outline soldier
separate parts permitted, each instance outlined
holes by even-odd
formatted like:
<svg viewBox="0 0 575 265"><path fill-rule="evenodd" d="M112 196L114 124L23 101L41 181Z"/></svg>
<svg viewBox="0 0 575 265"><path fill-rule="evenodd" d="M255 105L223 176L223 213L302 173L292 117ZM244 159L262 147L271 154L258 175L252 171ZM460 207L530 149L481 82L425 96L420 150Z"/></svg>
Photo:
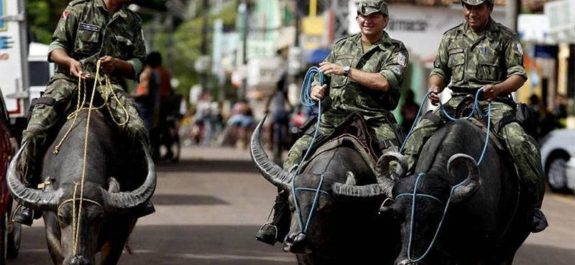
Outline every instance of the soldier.
<svg viewBox="0 0 575 265"><path fill-rule="evenodd" d="M547 225L545 217L540 210L544 188L542 168L540 154L537 144L514 119L515 115L515 105L510 94L520 88L527 79L523 63L523 50L515 33L492 19L493 0L462 0L465 22L445 32L442 38L429 80L429 99L434 106L440 102L439 94L449 83L454 95L445 105L449 108L453 108L459 104L466 95L474 95L479 88L485 100L480 100L480 106L487 111L488 101L492 103L491 112L491 121L497 125L500 138L504 139L506 147L515 162L516 170L530 194L533 212L532 232L542 231ZM439 109L424 116L418 123L405 144L405 153L409 171L413 171L417 159L425 141L435 132L444 121Z"/></svg>
<svg viewBox="0 0 575 265"><path fill-rule="evenodd" d="M312 85L311 99L319 101L327 96L325 112L322 114L319 134L324 135L330 135L334 130L350 113L355 112L363 116L371 133L379 145L380 150L395 149L401 140L397 131L398 125L390 111L396 108L400 94L399 90L408 61L408 53L403 43L390 37L384 30L389 21L387 4L382 0L362 0L357 2L358 9L356 19L361 32L342 39L335 43L330 54L320 65L319 70L327 77L327 84L320 84L317 79ZM273 221L262 226L256 235L257 240L273 245L277 241L282 241L289 229L289 212L287 199L288 193L281 190L275 200ZM312 141L312 135L304 135L293 145L283 166L286 170L293 172L302 158L303 154Z"/></svg>
<svg viewBox="0 0 575 265"><path fill-rule="evenodd" d="M136 79L141 71L146 52L141 27L141 20L138 15L128 9L127 4L132 0L75 0L70 3L62 14L49 48L48 60L57 63L57 68L44 93L33 108L28 126L23 133L22 143L28 143L23 151L20 163L27 185L33 187L40 181L40 171L41 156L49 141L48 137L50 129L64 117L63 109L68 105L80 79L84 80L88 90L93 88L97 61L101 61L101 71L109 76L114 92L125 109L113 100L109 103L116 121L126 121L126 110L129 115L128 121L122 128L126 136L136 145L141 141L148 143L146 130L129 96L122 78ZM22 206L13 220L31 226L33 219L33 211ZM153 211L151 203L146 210Z"/></svg>

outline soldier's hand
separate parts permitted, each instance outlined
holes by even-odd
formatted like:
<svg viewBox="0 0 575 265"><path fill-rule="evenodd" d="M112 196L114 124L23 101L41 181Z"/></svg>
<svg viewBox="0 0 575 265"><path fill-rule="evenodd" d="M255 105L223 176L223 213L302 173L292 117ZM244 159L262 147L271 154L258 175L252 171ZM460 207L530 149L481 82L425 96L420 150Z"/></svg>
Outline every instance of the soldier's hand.
<svg viewBox="0 0 575 265"><path fill-rule="evenodd" d="M440 97L439 93L441 92L439 89L439 87L433 86L431 87L429 87L428 92L429 92L429 96L428 97L432 105L437 106L440 102Z"/></svg>
<svg viewBox="0 0 575 265"><path fill-rule="evenodd" d="M313 100L317 101L321 101L326 95L328 91L327 86L327 85L323 84L325 85L317 85L312 87L311 95L310 95Z"/></svg>
<svg viewBox="0 0 575 265"><path fill-rule="evenodd" d="M324 61L319 64L320 65L319 70L326 75L334 74L337 75L343 75L344 73L343 66L341 65L331 63L327 62Z"/></svg>
<svg viewBox="0 0 575 265"><path fill-rule="evenodd" d="M490 101L498 97L498 90L495 85L490 84L482 87L481 89L485 98Z"/></svg>
<svg viewBox="0 0 575 265"><path fill-rule="evenodd" d="M110 56L105 56L100 58L101 64L101 69L104 73L109 74L115 71L117 67L117 59L114 58Z"/></svg>
<svg viewBox="0 0 575 265"><path fill-rule="evenodd" d="M88 78L90 77L89 73L83 72L81 63L75 60L71 60L69 64L69 71L73 76L78 77L82 79Z"/></svg>

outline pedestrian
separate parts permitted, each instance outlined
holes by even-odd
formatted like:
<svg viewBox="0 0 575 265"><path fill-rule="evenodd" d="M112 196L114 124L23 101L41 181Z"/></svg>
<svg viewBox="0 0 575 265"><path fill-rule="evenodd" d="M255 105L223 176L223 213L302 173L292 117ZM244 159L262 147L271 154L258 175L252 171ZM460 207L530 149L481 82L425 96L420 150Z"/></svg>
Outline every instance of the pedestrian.
<svg viewBox="0 0 575 265"><path fill-rule="evenodd" d="M121 127L124 135L135 146L142 142L148 143L146 130L133 104L133 100L127 95L123 78L136 79L142 68L143 60L146 54L141 27L141 20L134 12L129 10L127 6L131 0L75 0L70 2L62 14L53 36L48 55L49 61L56 63L57 68L43 95L33 107L30 120L26 129L23 133L22 144L27 146L23 149L20 164L27 186L34 187L40 182L41 157L50 141L49 132L58 121L66 117L63 111L79 88L78 84L85 84L87 89L92 89L98 71L108 76L114 93L119 102L110 102L111 115L118 121L126 120L126 115L130 115L127 123ZM22 224L31 225L33 220L33 210L22 207L13 220ZM149 204L147 208L152 212L154 207ZM99 60L100 69L96 69Z"/></svg>
<svg viewBox="0 0 575 265"><path fill-rule="evenodd" d="M325 136L329 135L352 113L357 113L365 119L370 133L372 134L378 146L377 152L383 153L383 150L395 149L401 140L398 136L398 124L390 111L396 108L399 100L399 91L408 61L408 53L403 43L390 37L384 30L388 24L389 20L387 4L382 0L359 0L357 4L357 12L356 21L360 28L361 32L344 38L335 43L329 55L320 65L319 70L326 76L327 84L320 84L317 78L313 83L310 95L313 100L318 101L326 98L327 104L324 111L321 115L319 134ZM290 216L287 199L288 193L281 190L275 200L273 221L262 226L256 236L257 240L270 244L283 240L289 228ZM296 141L290 150L287 158L283 165L284 169L293 174L305 151L310 145L313 138L311 134L306 134Z"/></svg>
<svg viewBox="0 0 575 265"><path fill-rule="evenodd" d="M443 106L454 109L467 95L475 95L478 89L482 91L480 105L485 113L491 102L491 123L500 128L498 132L499 139L503 139L523 185L527 188L533 214L532 232L542 231L547 225L546 219L540 209L544 188L543 174L539 149L535 140L525 132L519 123L514 120L516 103L512 100L511 93L518 90L524 83L527 78L523 63L523 50L516 34L490 17L493 10L493 0L462 0L463 11L465 22L445 32L440 43L438 53L428 81L430 102L435 106L440 102L439 94L449 83L454 96ZM440 126L444 120L439 107L419 121L405 144L405 153L409 171L413 172L414 167L424 143ZM511 122L499 123L506 120Z"/></svg>

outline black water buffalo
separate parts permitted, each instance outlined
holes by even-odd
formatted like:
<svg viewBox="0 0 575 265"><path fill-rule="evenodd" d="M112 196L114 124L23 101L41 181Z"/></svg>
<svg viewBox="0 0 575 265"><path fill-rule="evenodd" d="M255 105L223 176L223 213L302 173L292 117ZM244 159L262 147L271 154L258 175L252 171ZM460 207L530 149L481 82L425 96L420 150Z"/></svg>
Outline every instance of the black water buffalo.
<svg viewBox="0 0 575 265"><path fill-rule="evenodd" d="M44 156L42 174L45 186L43 190L30 189L24 186L16 175L20 151L11 162L8 172L8 185L15 199L22 205L43 211L48 247L53 263L59 265L96 265L95 256L100 251L100 265L116 265L129 236L137 221L137 214L141 212L144 204L150 199L155 189L156 177L154 165L148 151L139 152L129 149L130 155L124 152L122 142L115 127L107 122L106 118L99 112L92 111L87 144L87 155L84 181L82 186L84 144L87 112L83 111L79 116L69 135L62 145L58 154L53 154L54 147L72 124L72 119L67 121L58 134L57 139ZM147 167L140 171L130 167L127 158L139 153L145 154L142 158ZM134 176L134 172L142 172L141 176Z"/></svg>
<svg viewBox="0 0 575 265"><path fill-rule="evenodd" d="M401 226L402 249L394 264L401 265L483 265L497 265L512 264L515 253L530 233L529 213L519 181L514 171L513 164L491 140L487 145L483 160L479 161L484 146L486 133L477 126L466 120L458 120L447 125L436 132L425 144L413 174L397 179L391 195L395 201L382 209L382 214L396 220Z"/></svg>
<svg viewBox="0 0 575 265"><path fill-rule="evenodd" d="M265 178L279 188L288 191L291 213L291 228L284 242L284 251L289 251L296 254L299 264L328 264L332 265L345 264L391 264L397 254L399 230L381 224L377 217L379 207L383 201L383 196L358 199L337 196L332 188L344 183L372 184L377 182L377 175L374 170L375 160L363 151L361 145L356 138L347 136L338 137L322 145L311 156L311 160L299 174L293 177L268 158L260 143L260 131L265 118L259 124L251 138L251 150L252 160Z"/></svg>

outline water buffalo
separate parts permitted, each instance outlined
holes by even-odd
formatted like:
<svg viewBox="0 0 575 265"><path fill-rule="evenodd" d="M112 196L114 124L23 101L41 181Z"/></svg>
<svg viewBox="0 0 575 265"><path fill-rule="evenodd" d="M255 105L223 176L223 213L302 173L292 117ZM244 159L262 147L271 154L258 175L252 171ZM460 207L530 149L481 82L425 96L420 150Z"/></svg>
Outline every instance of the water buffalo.
<svg viewBox="0 0 575 265"><path fill-rule="evenodd" d="M264 178L279 188L288 191L291 214L291 228L284 241L284 251L288 251L296 254L299 264L328 264L332 265L345 264L391 264L398 250L399 229L394 229L382 224L377 215L379 207L384 200L383 196L369 197L359 199L338 196L332 188L344 183L372 184L377 182L377 174L374 168L375 160L364 152L357 138L349 136L338 137L324 144L313 153L309 162L298 175L292 176L268 158L260 142L260 131L265 118L257 127L251 138L251 151L252 159Z"/></svg>
<svg viewBox="0 0 575 265"><path fill-rule="evenodd" d="M10 165L7 178L10 190L18 202L24 206L43 211L48 247L53 263L59 265L96 265L95 254L101 252L99 265L116 265L129 236L136 223L138 215L155 190L156 176L153 162L147 150L142 152L143 167L148 167L141 170L132 169L126 158L141 153L131 149L129 156L121 150L123 145L117 129L98 111L92 111L89 129L86 134L87 111L82 111L57 154L53 152L55 146L72 125L73 119L67 121L58 134L55 141L44 156L42 174L45 187L41 190L28 188L22 184L17 175L17 165L21 150L15 156ZM87 144L87 160L83 161L84 149L84 139L87 134L88 139ZM84 182L81 181L84 162L86 163ZM142 172L136 177L134 172Z"/></svg>
<svg viewBox="0 0 575 265"><path fill-rule="evenodd" d="M436 132L425 144L416 165L414 173L404 177L398 178L392 191L393 203L382 208L382 214L391 217L401 225L402 249L394 264L401 265L445 265L512 264L515 253L530 233L530 223L529 208L524 201L524 192L517 177L512 163L496 144L490 140L486 147L483 159L479 159L484 148L486 133L479 127L466 120L459 120L448 124ZM397 171L403 172L404 168Z"/></svg>

